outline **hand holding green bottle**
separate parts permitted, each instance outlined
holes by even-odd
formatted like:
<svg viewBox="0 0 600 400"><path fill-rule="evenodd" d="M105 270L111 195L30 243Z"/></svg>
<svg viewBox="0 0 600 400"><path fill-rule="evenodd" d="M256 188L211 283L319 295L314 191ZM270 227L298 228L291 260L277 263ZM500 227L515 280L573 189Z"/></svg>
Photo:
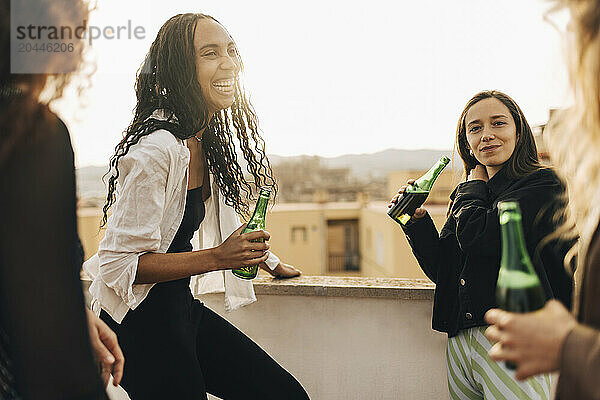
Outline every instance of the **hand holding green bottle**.
<svg viewBox="0 0 600 400"><path fill-rule="evenodd" d="M403 194L409 186L411 186L415 183L416 179L409 179L406 185L401 186L399 190L398 189L398 193L393 196L388 205L388 209L392 207L396 204L398 200ZM417 219L421 218L425 216L427 212L425 208L419 207L415 210L415 211L412 217Z"/></svg>
<svg viewBox="0 0 600 400"><path fill-rule="evenodd" d="M527 250L522 225L522 216L518 201L502 201L498 203L499 218L501 230L502 252L496 291L497 306L506 311L520 313L531 312L542 308L546 301L546 296L538 276L534 268ZM518 367L514 362L506 361L506 367L513 370Z"/></svg>
<svg viewBox="0 0 600 400"><path fill-rule="evenodd" d="M246 267L257 265L267 260L268 254L269 244L264 242L270 240L270 234L263 230L258 230L247 233L242 233L246 228L248 224L244 224L230 235L223 243L214 249L215 254L218 264L225 269L233 269L242 266Z"/></svg>
<svg viewBox="0 0 600 400"><path fill-rule="evenodd" d="M438 162L433 166L422 176L416 180L409 180L409 186L403 186L397 195L391 200L393 204L388 211L388 216L401 225L406 225L411 220L413 216L420 218L425 215L424 210L416 211L425 201L428 197L434 183L446 166L451 161L447 156L442 156Z"/></svg>
<svg viewBox="0 0 600 400"><path fill-rule="evenodd" d="M270 188L264 187L260 190L259 197L253 214L242 233L244 235L262 231L264 232L267 208L271 192ZM233 269L232 272L238 278L250 280L256 278L258 271L258 263L255 265L240 265L239 268ZM264 242L265 240L257 237L253 242Z"/></svg>

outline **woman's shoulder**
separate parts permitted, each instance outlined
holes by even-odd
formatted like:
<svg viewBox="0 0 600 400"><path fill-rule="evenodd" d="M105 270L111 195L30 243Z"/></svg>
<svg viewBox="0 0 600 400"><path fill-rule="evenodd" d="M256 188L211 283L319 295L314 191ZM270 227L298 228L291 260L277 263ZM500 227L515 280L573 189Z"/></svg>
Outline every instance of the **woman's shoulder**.
<svg viewBox="0 0 600 400"><path fill-rule="evenodd" d="M139 142L148 146L154 145L165 149L179 146L185 148L185 143L171 132L165 128L164 124L150 124L154 129L140 140ZM156 109L145 121L149 123L151 121L168 122L168 112L162 109ZM172 116L175 122L177 121L176 117Z"/></svg>
<svg viewBox="0 0 600 400"><path fill-rule="evenodd" d="M71 144L70 135L67 127L63 120L46 105L41 103L38 106L37 110L32 113L32 117L33 119L31 128L39 133L32 135L35 138L39 139L39 143L34 142L33 144L39 144L43 146L48 144L48 142L57 142L63 144L66 142L70 145Z"/></svg>
<svg viewBox="0 0 600 400"><path fill-rule="evenodd" d="M137 143L131 146L128 152L123 158L141 158L156 159L178 157L185 157L187 148L185 144L170 132L164 129L157 129L139 139Z"/></svg>
<svg viewBox="0 0 600 400"><path fill-rule="evenodd" d="M561 180L554 169L553 167L544 166L527 175L521 179L525 181L541 181L551 183L558 183L562 185L562 181Z"/></svg>
<svg viewBox="0 0 600 400"><path fill-rule="evenodd" d="M119 175L124 177L134 171L138 171L141 176L151 176L158 177L185 170L189 160L189 153L186 145L165 129L158 129L140 138L138 142L130 147L124 155L118 160Z"/></svg>
<svg viewBox="0 0 600 400"><path fill-rule="evenodd" d="M166 151L172 148L185 148L185 144L166 129L158 129L153 131L149 134L142 137L138 143L141 147L154 147L158 150Z"/></svg>
<svg viewBox="0 0 600 400"><path fill-rule="evenodd" d="M554 168L550 166L543 166L541 167L535 171L533 173L543 177L548 177L554 179L558 179L558 176Z"/></svg>
<svg viewBox="0 0 600 400"><path fill-rule="evenodd" d="M64 122L45 105L39 105L32 114L26 117L31 119L26 126L27 130L27 136L18 142L4 160L0 160L0 183L4 183L10 186L15 185L21 185L25 182L29 183L43 178L51 186L58 182L66 184L70 182L69 176L74 174L74 155L69 132ZM0 187L1 193L4 187ZM44 172L40 176L40 171Z"/></svg>
<svg viewBox="0 0 600 400"><path fill-rule="evenodd" d="M72 164L73 152L70 134L66 125L60 117L50 110L48 106L44 104L39 104L37 109L32 114L33 121L31 121L29 138L22 146L18 146L14 154L17 159L23 158L24 153L29 155L38 160L42 157L46 157L61 159Z"/></svg>
<svg viewBox="0 0 600 400"><path fill-rule="evenodd" d="M513 187L514 189L523 188L530 188L532 194L553 193L553 194L562 193L566 190L565 184L552 167L545 166L529 174L517 181Z"/></svg>

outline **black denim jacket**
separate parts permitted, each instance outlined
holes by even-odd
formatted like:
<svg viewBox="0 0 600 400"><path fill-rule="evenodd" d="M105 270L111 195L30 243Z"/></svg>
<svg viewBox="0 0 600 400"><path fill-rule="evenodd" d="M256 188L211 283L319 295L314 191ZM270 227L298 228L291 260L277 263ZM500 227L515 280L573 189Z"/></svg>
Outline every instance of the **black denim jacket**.
<svg viewBox="0 0 600 400"><path fill-rule="evenodd" d="M527 248L546 294L548 298L556 298L570 308L573 284L570 274L565 271L563 260L566 253L573 243L555 240L543 246L538 246L539 242L555 230L554 213L561 204L560 195L564 194L564 187L552 169L541 169L521 179L510 179L503 168L487 182L477 180L464 182L458 185L450 196L453 201L450 215L439 235L429 214L421 219L416 219L404 229L413 251L423 271L436 285L432 325L433 329L448 333L449 338L454 336L462 329L486 325L483 318L486 311L496 306L495 293L501 255L501 237L497 206L498 201L515 199L520 204L524 234Z"/></svg>

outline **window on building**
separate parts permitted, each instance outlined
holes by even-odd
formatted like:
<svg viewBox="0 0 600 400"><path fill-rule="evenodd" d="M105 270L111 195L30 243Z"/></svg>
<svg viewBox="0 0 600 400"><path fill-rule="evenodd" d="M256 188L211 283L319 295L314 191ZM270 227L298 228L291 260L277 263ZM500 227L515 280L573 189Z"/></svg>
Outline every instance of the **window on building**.
<svg viewBox="0 0 600 400"><path fill-rule="evenodd" d="M331 220L327 221L327 272L360 271L360 266L359 237L358 220L355 219L351 220Z"/></svg>
<svg viewBox="0 0 600 400"><path fill-rule="evenodd" d="M306 227L302 226L295 226L291 228L291 242L294 243L303 242L307 242L307 231Z"/></svg>

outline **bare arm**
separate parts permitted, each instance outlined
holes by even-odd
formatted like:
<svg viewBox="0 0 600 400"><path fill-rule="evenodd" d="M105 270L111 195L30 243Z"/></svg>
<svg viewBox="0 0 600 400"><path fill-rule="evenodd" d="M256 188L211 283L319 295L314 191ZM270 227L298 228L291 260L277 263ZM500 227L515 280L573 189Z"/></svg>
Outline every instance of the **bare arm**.
<svg viewBox="0 0 600 400"><path fill-rule="evenodd" d="M213 249L179 253L147 253L139 257L137 273L135 283L140 284L155 283L185 278L197 274L218 270L218 263Z"/></svg>
<svg viewBox="0 0 600 400"><path fill-rule="evenodd" d="M268 232L258 231L242 234L245 224L235 231L220 245L214 248L196 251L180 253L146 253L139 257L135 284L155 283L185 278L190 276L218 270L232 269L260 264L267 259L269 246L267 243L255 242L251 241L259 239L269 240L270 236Z"/></svg>

